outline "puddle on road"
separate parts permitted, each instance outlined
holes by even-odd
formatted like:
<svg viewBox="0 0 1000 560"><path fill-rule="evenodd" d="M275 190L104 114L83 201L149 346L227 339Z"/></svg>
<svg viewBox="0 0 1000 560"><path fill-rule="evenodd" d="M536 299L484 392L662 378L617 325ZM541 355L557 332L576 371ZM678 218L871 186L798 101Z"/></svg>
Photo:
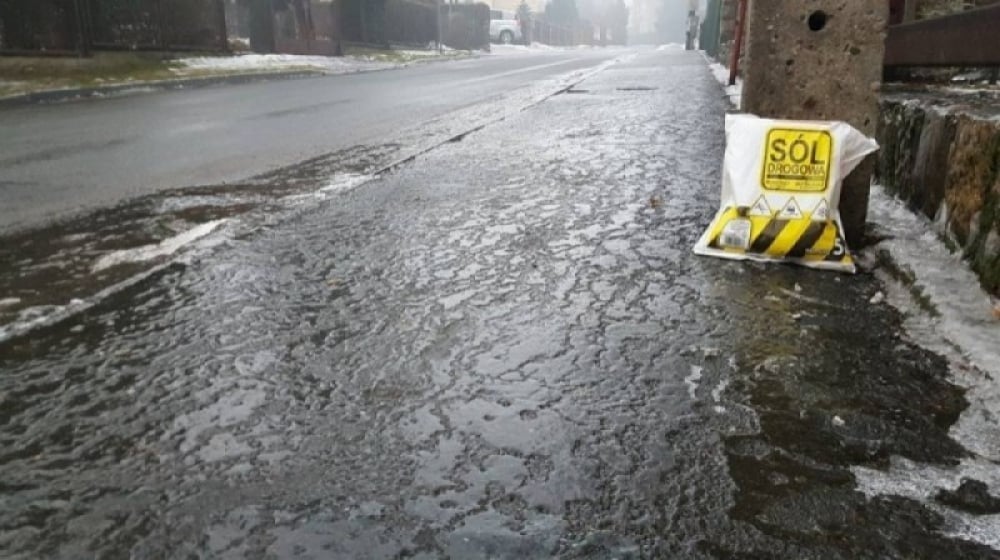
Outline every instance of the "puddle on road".
<svg viewBox="0 0 1000 560"><path fill-rule="evenodd" d="M19 231L0 238L0 339L17 332L19 326L40 322L69 306L82 306L86 299L163 263L185 245L207 235L227 220L256 213L271 215L302 198L319 198L355 187L397 157L400 147L397 143L372 147L358 146L264 174L239 183L168 190L124 202L115 207L100 209L38 229Z"/></svg>

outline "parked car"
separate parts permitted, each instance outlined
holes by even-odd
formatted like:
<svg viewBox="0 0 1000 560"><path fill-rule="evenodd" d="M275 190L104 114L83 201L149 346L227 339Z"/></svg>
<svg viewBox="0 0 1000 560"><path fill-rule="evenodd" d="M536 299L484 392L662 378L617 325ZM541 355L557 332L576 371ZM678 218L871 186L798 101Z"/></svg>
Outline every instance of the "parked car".
<svg viewBox="0 0 1000 560"><path fill-rule="evenodd" d="M517 16L514 12L499 10L491 10L490 33L491 41L506 44L510 44L523 41L522 33L520 23Z"/></svg>

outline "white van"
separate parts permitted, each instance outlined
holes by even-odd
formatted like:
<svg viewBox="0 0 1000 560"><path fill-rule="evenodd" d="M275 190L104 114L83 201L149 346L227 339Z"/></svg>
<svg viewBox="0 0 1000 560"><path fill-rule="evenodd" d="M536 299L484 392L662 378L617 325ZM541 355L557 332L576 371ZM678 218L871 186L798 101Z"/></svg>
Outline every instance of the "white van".
<svg viewBox="0 0 1000 560"><path fill-rule="evenodd" d="M521 29L517 16L514 12L499 10L491 10L490 33L491 41L506 44L519 43L523 41Z"/></svg>

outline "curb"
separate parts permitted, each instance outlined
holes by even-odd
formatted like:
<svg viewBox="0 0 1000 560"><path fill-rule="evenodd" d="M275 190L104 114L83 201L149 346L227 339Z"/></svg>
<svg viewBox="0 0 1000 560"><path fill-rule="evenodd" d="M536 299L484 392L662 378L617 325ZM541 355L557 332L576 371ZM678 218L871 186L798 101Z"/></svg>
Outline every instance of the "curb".
<svg viewBox="0 0 1000 560"><path fill-rule="evenodd" d="M21 94L0 98L0 107L14 106L41 103L53 103L127 93L131 91L151 88L157 90L181 89L187 87L207 87L217 85L236 85L262 81L305 78L332 75L319 72L297 70L293 72L266 72L187 78L127 83L93 87L46 90Z"/></svg>

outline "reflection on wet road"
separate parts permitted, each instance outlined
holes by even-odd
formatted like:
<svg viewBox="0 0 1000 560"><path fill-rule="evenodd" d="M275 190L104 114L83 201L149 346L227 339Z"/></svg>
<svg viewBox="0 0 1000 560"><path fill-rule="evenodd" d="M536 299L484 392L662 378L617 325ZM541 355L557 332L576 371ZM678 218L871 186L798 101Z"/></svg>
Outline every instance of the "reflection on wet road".
<svg viewBox="0 0 1000 560"><path fill-rule="evenodd" d="M887 558L993 557L986 547L949 538L940 516L911 499L866 497L855 488L851 466L885 467L893 456L946 465L967 453L946 435L965 403L960 391L947 383L944 360L905 341L891 307L867 305L878 286L873 278L698 259L689 251L715 208L725 101L699 55L652 51L593 77L569 92L423 156L398 171L245 236L230 237L198 259L165 270L69 321L0 346L0 550L4 557L517 558Z"/></svg>

